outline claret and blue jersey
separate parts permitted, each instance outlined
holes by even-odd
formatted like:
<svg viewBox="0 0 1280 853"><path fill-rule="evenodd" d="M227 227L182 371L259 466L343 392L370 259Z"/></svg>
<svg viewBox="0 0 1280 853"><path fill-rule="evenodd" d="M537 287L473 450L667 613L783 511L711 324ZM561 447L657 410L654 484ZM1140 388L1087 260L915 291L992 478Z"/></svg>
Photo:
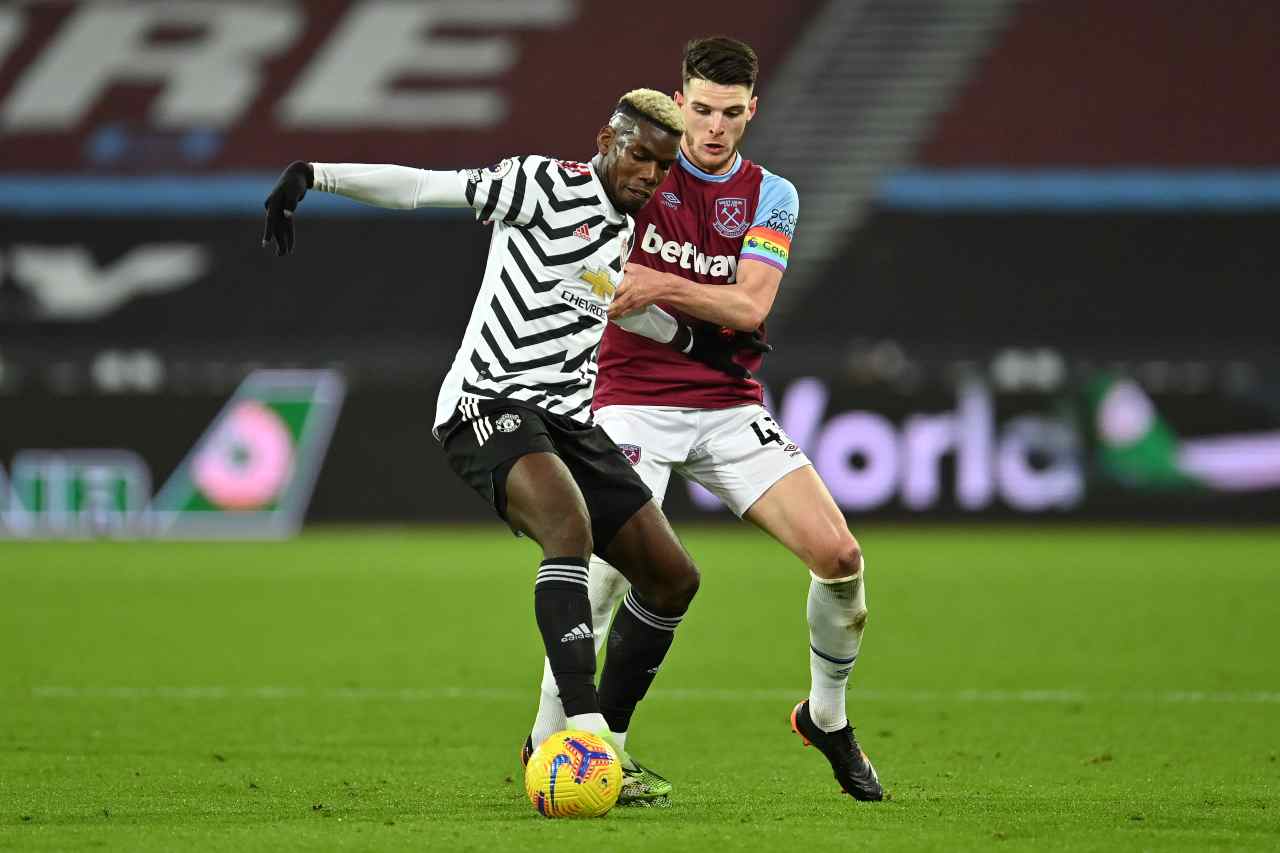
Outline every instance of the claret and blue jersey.
<svg viewBox="0 0 1280 853"><path fill-rule="evenodd" d="M741 156L725 174L711 175L697 168L681 152L678 163L650 201L637 215L635 246L629 260L705 285L734 284L741 262L762 262L785 272L798 216L799 198L792 183ZM599 358L600 371L593 407L597 409L607 405L651 405L715 409L762 402L762 387L754 380L733 380L723 373L611 324L602 341ZM754 373L761 366L761 354L739 355L738 361ZM671 306L661 306L678 315Z"/></svg>

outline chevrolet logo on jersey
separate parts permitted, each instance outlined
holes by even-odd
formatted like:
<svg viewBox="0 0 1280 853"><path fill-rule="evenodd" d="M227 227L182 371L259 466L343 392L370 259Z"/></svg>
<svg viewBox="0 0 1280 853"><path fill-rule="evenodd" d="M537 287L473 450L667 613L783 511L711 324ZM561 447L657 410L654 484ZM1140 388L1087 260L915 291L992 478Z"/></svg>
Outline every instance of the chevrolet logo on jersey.
<svg viewBox="0 0 1280 853"><path fill-rule="evenodd" d="M602 300L611 300L616 289L608 272L602 268L586 269L580 275L580 279L591 285L593 295Z"/></svg>

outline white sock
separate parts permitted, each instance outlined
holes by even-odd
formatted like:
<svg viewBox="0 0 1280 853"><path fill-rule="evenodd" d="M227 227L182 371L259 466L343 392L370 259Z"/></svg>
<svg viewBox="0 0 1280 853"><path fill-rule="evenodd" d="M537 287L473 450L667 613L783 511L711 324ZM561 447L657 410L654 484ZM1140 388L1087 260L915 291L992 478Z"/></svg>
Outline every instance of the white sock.
<svg viewBox="0 0 1280 853"><path fill-rule="evenodd" d="M611 731L611 735L618 747L625 750L626 747L627 731L619 732L615 732Z"/></svg>
<svg viewBox="0 0 1280 853"><path fill-rule="evenodd" d="M574 715L567 718L566 729L581 730L593 733L599 733L607 731L607 725L601 712L593 712L582 714Z"/></svg>
<svg viewBox="0 0 1280 853"><path fill-rule="evenodd" d="M615 610L631 586L626 578L610 564L593 554L589 559L588 580L588 590L592 613L593 631L597 656L604 647Z"/></svg>
<svg viewBox="0 0 1280 853"><path fill-rule="evenodd" d="M544 670L541 685L539 706L531 734L532 743L535 749L551 735L568 727L563 707L559 697L558 688L548 660L544 657Z"/></svg>
<svg viewBox="0 0 1280 853"><path fill-rule="evenodd" d="M811 687L809 702L810 716L818 727L825 731L835 731L847 725L846 701L847 683L858 654L867 614L865 590L865 564L861 565L858 573L849 577L831 580L812 577L807 604L807 612L810 629L810 653Z"/></svg>
<svg viewBox="0 0 1280 853"><path fill-rule="evenodd" d="M605 561L593 555L589 561L588 588L591 605L595 649L598 656L606 641L613 613L630 586L623 575ZM533 744L535 748L554 733L571 727L566 719L556 683L548 661L544 657L544 667L539 704L531 735ZM626 735L625 731L618 742L621 747Z"/></svg>

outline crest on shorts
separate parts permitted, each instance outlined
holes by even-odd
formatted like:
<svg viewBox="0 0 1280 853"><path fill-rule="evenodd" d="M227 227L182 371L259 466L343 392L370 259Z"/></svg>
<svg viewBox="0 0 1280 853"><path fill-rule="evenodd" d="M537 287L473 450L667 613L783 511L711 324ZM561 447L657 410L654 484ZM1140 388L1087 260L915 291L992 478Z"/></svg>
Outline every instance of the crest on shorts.
<svg viewBox="0 0 1280 853"><path fill-rule="evenodd" d="M640 461L641 455L641 448L633 444L618 444L619 448L632 466L636 465Z"/></svg>
<svg viewBox="0 0 1280 853"><path fill-rule="evenodd" d="M747 203L745 198L737 197L716 199L714 211L713 227L722 235L728 238L737 238L742 236L747 230L749 224L747 220Z"/></svg>
<svg viewBox="0 0 1280 853"><path fill-rule="evenodd" d="M507 433L513 432L520 427L522 420L518 414L508 412L501 414L494 419L494 427L498 432Z"/></svg>

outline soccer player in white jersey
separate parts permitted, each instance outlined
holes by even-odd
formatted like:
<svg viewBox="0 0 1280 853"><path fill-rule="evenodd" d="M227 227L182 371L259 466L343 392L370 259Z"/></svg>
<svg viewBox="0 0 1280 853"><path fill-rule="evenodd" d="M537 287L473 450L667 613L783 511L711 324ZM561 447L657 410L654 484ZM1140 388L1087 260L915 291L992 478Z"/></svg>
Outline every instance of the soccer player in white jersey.
<svg viewBox="0 0 1280 853"><path fill-rule="evenodd" d="M486 170L432 171L397 166L295 162L287 168L268 198L264 246L284 255L293 250L293 212L309 189L335 193L383 207L466 206L494 227L486 270L461 346L440 391L433 433L443 446L452 469L490 504L517 534L529 535L543 549L534 587L534 611L569 727L608 734L600 703L638 680L647 685L669 649L674 633L698 587L699 575L650 493L615 444L592 421L590 403L596 379L595 357L610 305L634 239L634 215L645 205L676 160L684 117L669 96L652 90L636 90L623 97L596 139L598 153L589 164L530 156L510 158ZM607 663L597 694L587 560L594 553L606 558L631 582L638 602L628 631L639 653ZM656 307L621 321L638 333L712 361L726 357ZM635 777L644 771L620 749L625 775Z"/></svg>
<svg viewBox="0 0 1280 853"><path fill-rule="evenodd" d="M691 40L682 61L682 89L675 94L686 123L678 164L658 190L658 201L637 215L638 251L634 253L609 314L618 319L660 305L682 320L705 321L697 333L741 344L738 376L732 379L620 328L610 327L602 341L595 418L627 455L655 496L663 497L673 470L711 490L733 511L784 544L810 572L807 609L811 679L810 695L791 710L792 729L824 754L843 790L859 800L882 800L883 790L847 719L845 697L849 675L858 655L867 614L863 554L836 503L806 457L763 407L762 387L750 377L766 351L764 324L784 275L798 216L798 197L792 184L743 158L737 149L758 106L754 90L759 65L750 46L729 37ZM608 639L608 661L633 654L626 616L635 593L605 557L590 561L590 593L597 647L603 644L614 607L620 614ZM526 751L560 727L563 716L551 668L546 670L538 714ZM602 702L602 710L618 743L626 744L632 714L644 690L624 695L625 703ZM661 801L672 786L656 776L646 798Z"/></svg>

